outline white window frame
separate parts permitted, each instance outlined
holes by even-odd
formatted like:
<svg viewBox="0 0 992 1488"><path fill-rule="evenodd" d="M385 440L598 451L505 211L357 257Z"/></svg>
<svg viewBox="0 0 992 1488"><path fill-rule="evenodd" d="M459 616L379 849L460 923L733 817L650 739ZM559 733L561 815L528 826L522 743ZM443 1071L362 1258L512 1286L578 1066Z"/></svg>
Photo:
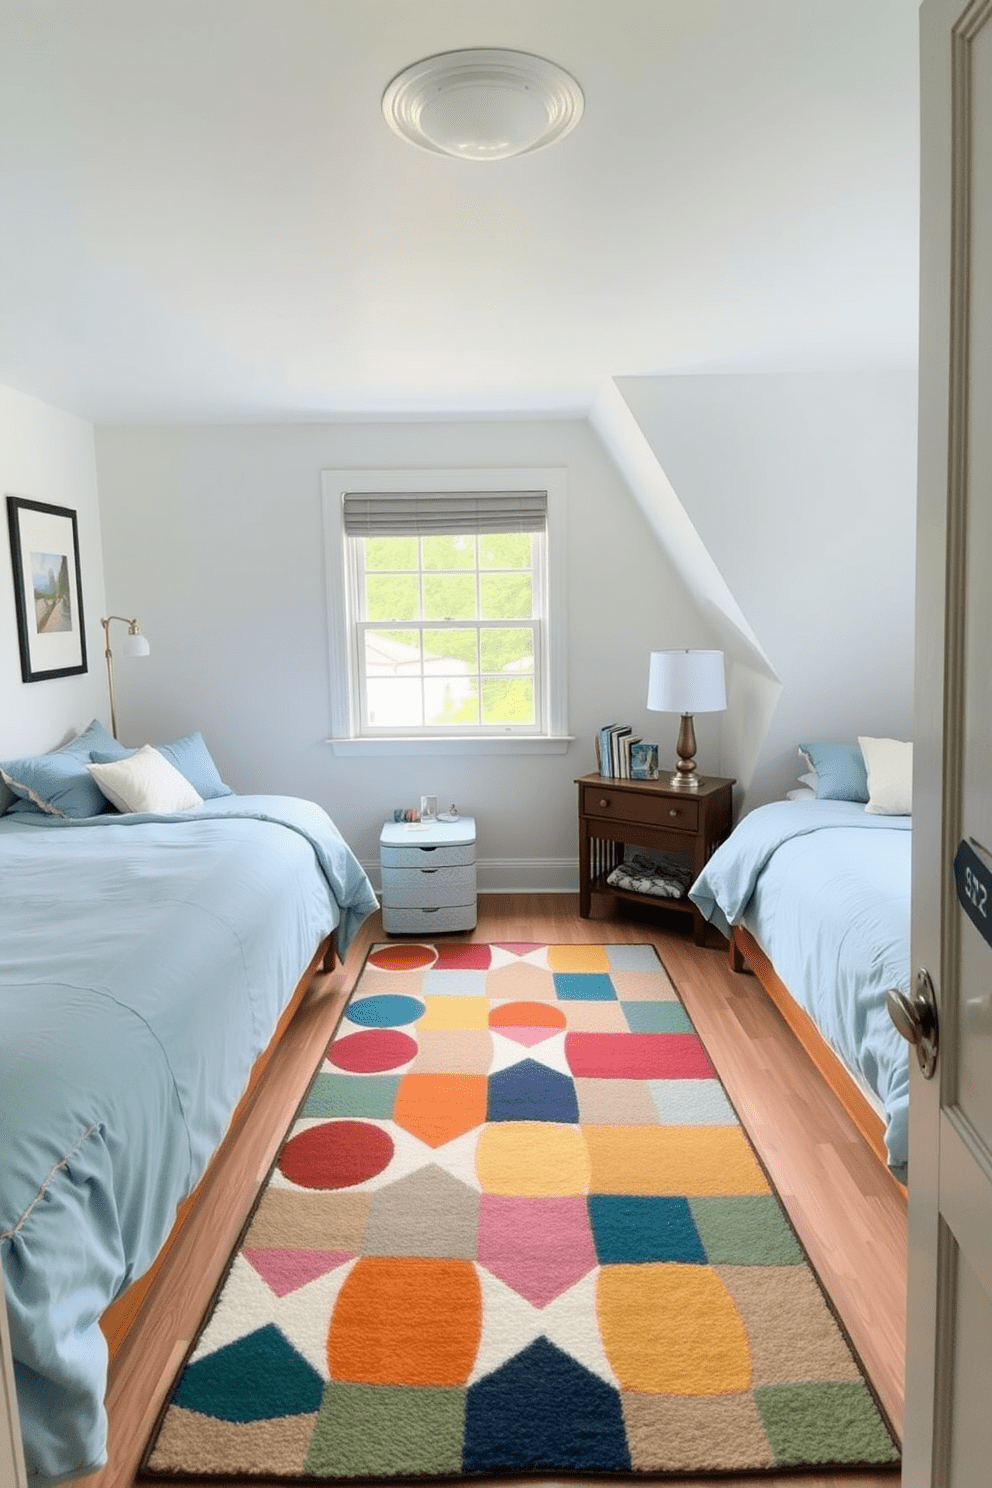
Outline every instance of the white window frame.
<svg viewBox="0 0 992 1488"><path fill-rule="evenodd" d="M567 733L566 471L555 467L400 470L336 469L322 471L326 564L331 735L327 741L336 754L356 756L460 754L564 753L572 739ZM348 541L343 529L342 504L344 494L524 491L547 492L547 605L545 675L547 685L543 718L535 732L523 733L498 731L440 735L417 730L401 736L372 737L361 734L357 666L354 643L356 617L351 613L349 600Z"/></svg>

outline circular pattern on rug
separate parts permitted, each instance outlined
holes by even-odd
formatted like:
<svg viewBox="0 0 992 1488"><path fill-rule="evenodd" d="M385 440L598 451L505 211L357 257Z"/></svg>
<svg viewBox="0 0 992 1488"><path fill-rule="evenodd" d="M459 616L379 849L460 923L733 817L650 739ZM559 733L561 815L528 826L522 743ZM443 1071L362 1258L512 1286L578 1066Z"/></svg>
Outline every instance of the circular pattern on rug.
<svg viewBox="0 0 992 1488"><path fill-rule="evenodd" d="M368 964L381 970L392 971L401 971L415 969L432 965L438 957L436 947L422 944L393 944L375 947L368 955Z"/></svg>
<svg viewBox="0 0 992 1488"><path fill-rule="evenodd" d="M279 1170L291 1183L313 1190L333 1190L355 1186L376 1176L388 1166L395 1149L393 1139L380 1127L361 1121L336 1121L323 1123L300 1132L286 1143L277 1164Z"/></svg>
<svg viewBox="0 0 992 1488"><path fill-rule="evenodd" d="M375 1073L398 1068L412 1060L418 1051L417 1042L408 1035L393 1029L362 1031L336 1040L327 1051L327 1059L332 1065L352 1073Z"/></svg>
<svg viewBox="0 0 992 1488"><path fill-rule="evenodd" d="M396 994L389 994L365 998L349 1006L345 1015L349 1021L369 1027L378 1028L393 1027L414 1022L424 1014L425 1004L417 998Z"/></svg>

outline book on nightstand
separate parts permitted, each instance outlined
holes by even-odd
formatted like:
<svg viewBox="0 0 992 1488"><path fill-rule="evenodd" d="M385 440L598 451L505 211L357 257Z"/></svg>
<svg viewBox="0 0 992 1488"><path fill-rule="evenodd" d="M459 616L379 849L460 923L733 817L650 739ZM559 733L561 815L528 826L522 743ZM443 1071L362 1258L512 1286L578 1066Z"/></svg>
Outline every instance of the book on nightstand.
<svg viewBox="0 0 992 1488"><path fill-rule="evenodd" d="M655 780L659 778L659 748L657 744L638 740L632 744L630 752L630 779L635 780Z"/></svg>

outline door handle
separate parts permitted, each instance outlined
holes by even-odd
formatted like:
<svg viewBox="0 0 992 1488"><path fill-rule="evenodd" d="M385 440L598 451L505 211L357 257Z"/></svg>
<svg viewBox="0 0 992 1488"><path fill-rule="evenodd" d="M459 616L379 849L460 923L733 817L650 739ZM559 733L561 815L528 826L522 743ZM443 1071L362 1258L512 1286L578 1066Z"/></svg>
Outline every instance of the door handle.
<svg viewBox="0 0 992 1488"><path fill-rule="evenodd" d="M889 989L886 993L886 1006L891 1020L901 1036L915 1046L918 1062L925 1078L930 1079L935 1073L939 1046L939 1024L935 994L931 978L926 969L922 968L917 973L913 995L909 995L900 989Z"/></svg>

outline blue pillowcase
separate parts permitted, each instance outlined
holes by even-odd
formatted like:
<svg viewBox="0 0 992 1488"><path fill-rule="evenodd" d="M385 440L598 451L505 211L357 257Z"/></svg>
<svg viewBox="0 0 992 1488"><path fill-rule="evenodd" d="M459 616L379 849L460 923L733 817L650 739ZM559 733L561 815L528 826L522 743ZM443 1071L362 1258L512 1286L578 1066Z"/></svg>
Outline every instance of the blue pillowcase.
<svg viewBox="0 0 992 1488"><path fill-rule="evenodd" d="M799 749L817 775L816 798L867 803L869 796L866 767L860 745L856 743L811 742L799 744Z"/></svg>
<svg viewBox="0 0 992 1488"><path fill-rule="evenodd" d="M197 731L171 743L155 745L157 752L164 756L194 788L204 801L233 794L232 790L222 780L201 733ZM98 764L109 763L135 754L135 749L119 748L118 752L110 753L94 750L90 756L91 762Z"/></svg>
<svg viewBox="0 0 992 1488"><path fill-rule="evenodd" d="M58 749L46 754L0 763L6 784L16 798L9 808L11 813L43 811L68 818L84 818L102 814L110 806L85 767L93 749L107 752L108 759L119 759L127 752L97 720L93 720L84 732Z"/></svg>

